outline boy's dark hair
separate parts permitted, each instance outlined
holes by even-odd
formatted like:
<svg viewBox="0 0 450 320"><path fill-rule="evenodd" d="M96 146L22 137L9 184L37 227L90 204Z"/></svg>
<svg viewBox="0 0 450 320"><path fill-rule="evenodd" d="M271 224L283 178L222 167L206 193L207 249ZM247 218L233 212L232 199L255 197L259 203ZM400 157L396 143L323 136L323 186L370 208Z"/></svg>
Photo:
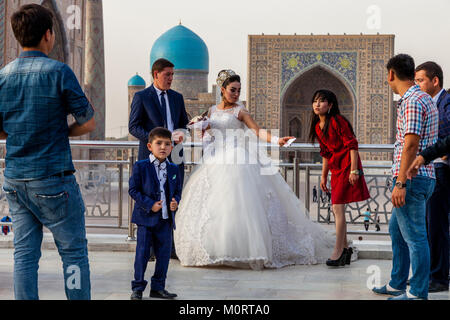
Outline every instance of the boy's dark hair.
<svg viewBox="0 0 450 320"><path fill-rule="evenodd" d="M161 127L157 127L153 129L152 129L149 134L148 141L150 143L152 143L155 138L168 138L170 141L172 138L172 133L168 129Z"/></svg>
<svg viewBox="0 0 450 320"><path fill-rule="evenodd" d="M38 46L42 38L49 29L53 33L53 15L51 11L42 6L35 4L31 4L27 5L24 5L11 16L11 24L15 37L22 47L26 47L30 48Z"/></svg>
<svg viewBox="0 0 450 320"><path fill-rule="evenodd" d="M399 80L405 81L408 80L414 81L415 73L415 66L414 59L410 56L406 54L398 54L389 60L386 66L387 70L393 70Z"/></svg>
<svg viewBox="0 0 450 320"><path fill-rule="evenodd" d="M173 68L174 66L175 65L168 60L163 58L160 58L153 63L152 68L152 76L154 79L154 73L157 72L159 73L160 72L164 70L164 68L168 68L166 67Z"/></svg>
<svg viewBox="0 0 450 320"><path fill-rule="evenodd" d="M433 80L435 76L436 77L438 78L440 88L443 88L443 71L441 67L436 63L431 61L427 61L427 62L421 64L414 70L417 72L422 70L425 71L426 76L431 80Z"/></svg>

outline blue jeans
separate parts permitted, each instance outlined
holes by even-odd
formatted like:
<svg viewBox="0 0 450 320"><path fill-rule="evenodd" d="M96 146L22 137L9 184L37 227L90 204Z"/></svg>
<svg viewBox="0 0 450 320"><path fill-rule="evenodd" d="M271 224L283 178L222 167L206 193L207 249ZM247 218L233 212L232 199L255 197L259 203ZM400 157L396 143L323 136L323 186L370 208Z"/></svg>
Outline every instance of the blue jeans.
<svg viewBox="0 0 450 320"><path fill-rule="evenodd" d="M430 271L430 251L427 237L426 216L426 202L432 194L435 186L435 180L424 176L417 176L411 180L407 180L405 205L400 208L393 208L392 215L389 224L389 231L392 240L393 262L390 285L393 289L405 290L411 264L413 274L410 280L410 293L424 299L428 298L428 291ZM396 179L393 181L395 186Z"/></svg>
<svg viewBox="0 0 450 320"><path fill-rule="evenodd" d="M39 180L25 181L5 179L3 189L6 195L11 213L14 233L14 286L15 298L19 300L38 300L38 271L41 254L41 245L43 237L43 225L51 231L63 263L64 280L66 297L71 300L90 300L90 276L84 215L85 207L79 188L74 175L63 177L51 177Z"/></svg>

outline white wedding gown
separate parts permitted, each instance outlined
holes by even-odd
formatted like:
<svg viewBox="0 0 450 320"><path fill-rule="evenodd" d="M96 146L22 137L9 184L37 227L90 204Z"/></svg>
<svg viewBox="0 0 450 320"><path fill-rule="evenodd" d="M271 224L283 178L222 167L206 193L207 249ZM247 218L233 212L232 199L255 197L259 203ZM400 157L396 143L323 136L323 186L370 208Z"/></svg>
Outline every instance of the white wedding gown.
<svg viewBox="0 0 450 320"><path fill-rule="evenodd" d="M331 255L335 238L318 224L306 218L304 206L278 172L270 175L261 174L261 165L254 160L256 155L242 139L223 138L227 129L239 129L253 132L236 117L244 106L239 106L226 110L220 110L214 105L211 109L210 124L215 140L204 149L203 164L198 165L186 183L176 217L176 228L174 238L177 255L182 266L202 266L225 265L236 267L257 269L266 268L279 268L287 265L324 263ZM253 159L255 164L236 164L235 153Z"/></svg>

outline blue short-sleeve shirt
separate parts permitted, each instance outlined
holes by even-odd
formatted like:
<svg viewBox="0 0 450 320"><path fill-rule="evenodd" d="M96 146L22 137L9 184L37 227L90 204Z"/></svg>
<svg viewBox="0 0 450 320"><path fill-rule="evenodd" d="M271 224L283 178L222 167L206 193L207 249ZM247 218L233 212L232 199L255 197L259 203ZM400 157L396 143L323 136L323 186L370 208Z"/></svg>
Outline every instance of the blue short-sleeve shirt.
<svg viewBox="0 0 450 320"><path fill-rule="evenodd" d="M82 125L91 119L94 115L94 110L83 92L74 72L65 64L50 58L40 51L28 51L22 53L18 58L0 70L0 129L8 135L6 142L6 161L5 178L21 180L30 180L41 179L65 171L74 171L68 135L69 131L67 116L71 113L78 124Z"/></svg>

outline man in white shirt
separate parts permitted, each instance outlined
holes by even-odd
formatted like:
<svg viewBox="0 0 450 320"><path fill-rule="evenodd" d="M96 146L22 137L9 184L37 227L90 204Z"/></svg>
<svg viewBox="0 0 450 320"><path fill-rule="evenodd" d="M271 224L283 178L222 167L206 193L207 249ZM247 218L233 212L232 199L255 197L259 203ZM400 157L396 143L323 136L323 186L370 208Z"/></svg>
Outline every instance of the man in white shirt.
<svg viewBox="0 0 450 320"><path fill-rule="evenodd" d="M434 163L436 178L436 185L433 193L427 204L427 217L428 237L430 245L430 268L431 274L429 288L429 292L435 292L448 291L449 287L449 223L448 214L450 211L450 169L447 157L435 159ZM431 96L439 111L439 130L438 135L439 139L444 138L450 134L450 95L443 88L443 72L440 66L434 62L428 61L416 67L415 82L420 86L421 90L427 93Z"/></svg>

